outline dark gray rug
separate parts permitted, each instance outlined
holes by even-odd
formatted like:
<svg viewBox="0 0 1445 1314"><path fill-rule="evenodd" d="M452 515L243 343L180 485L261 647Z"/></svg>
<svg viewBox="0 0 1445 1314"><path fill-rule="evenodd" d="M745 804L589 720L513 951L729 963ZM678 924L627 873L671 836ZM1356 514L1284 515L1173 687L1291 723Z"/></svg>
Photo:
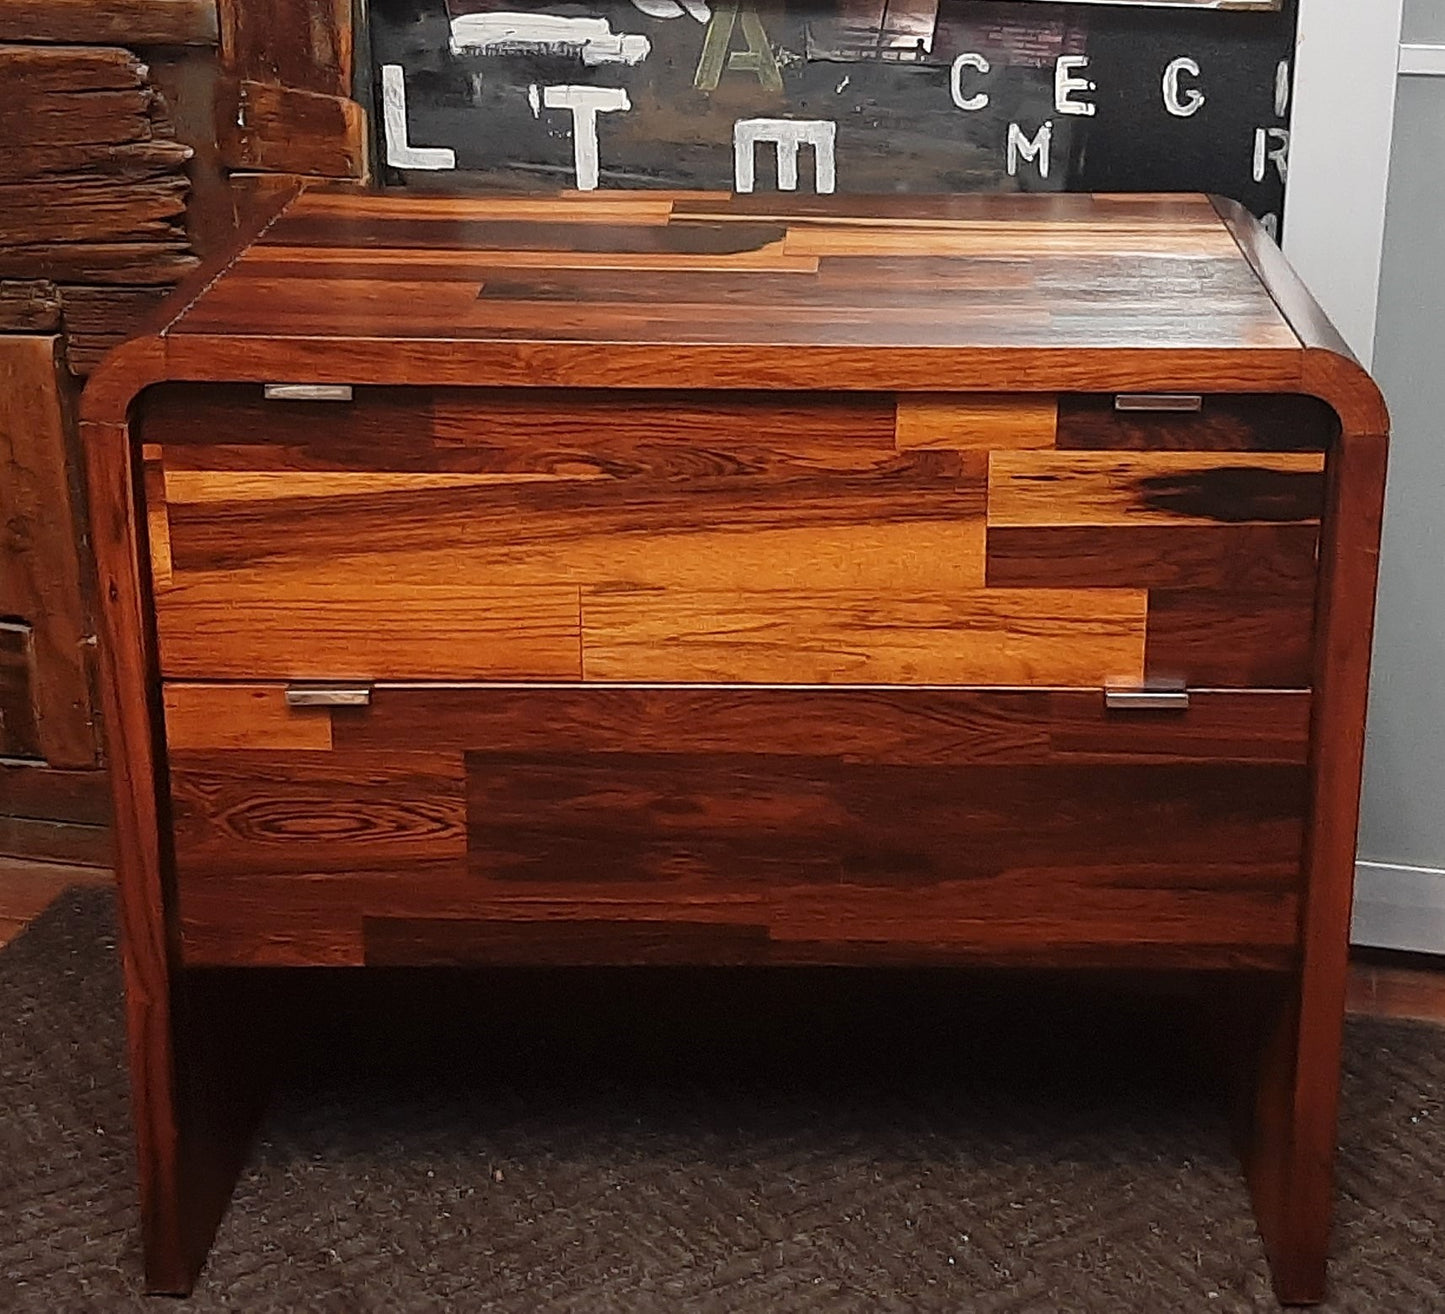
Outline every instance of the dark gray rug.
<svg viewBox="0 0 1445 1314"><path fill-rule="evenodd" d="M386 1032L404 1043L361 1064L338 1061L356 1035L382 1026L369 1002L348 1019L328 1005L302 1028L301 1054L328 1060L297 1067L279 1094L190 1308L196 1311L738 1311L1237 1311L1275 1308L1223 1118L1188 1057L1197 1051L1169 1008L1154 1021L1125 1005L1111 1032L1094 1001L1076 1008L1073 988L1000 1008L1001 995L962 1008L966 977L857 974L552 973L508 973L453 986L436 977ZM112 913L105 892L73 892L0 955L0 1308L54 1311L166 1309L142 1297ZM1445 1311L1445 1029L1356 1021L1349 1032L1332 1311ZM355 996L357 983L318 977L320 991Z"/></svg>

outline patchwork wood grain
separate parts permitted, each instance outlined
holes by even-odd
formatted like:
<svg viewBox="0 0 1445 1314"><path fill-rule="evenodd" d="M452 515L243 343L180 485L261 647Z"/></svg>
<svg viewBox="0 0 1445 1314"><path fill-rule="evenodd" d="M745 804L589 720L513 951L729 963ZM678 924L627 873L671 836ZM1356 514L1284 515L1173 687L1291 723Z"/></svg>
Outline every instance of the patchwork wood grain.
<svg viewBox="0 0 1445 1314"><path fill-rule="evenodd" d="M943 960L1122 962L1158 950L1169 962L1282 964L1291 951L1304 821L1308 696L1205 693L1182 715L1122 715L1106 710L1100 692L622 688L377 688L370 707L327 710L332 750L170 748L179 913L187 961L198 964L494 962L547 943L546 961L678 961L682 946L705 961L816 962L883 961L927 945ZM211 712L242 743L255 712L224 685L170 687L167 703Z"/></svg>
<svg viewBox="0 0 1445 1314"><path fill-rule="evenodd" d="M986 577L989 587L1149 588L1145 676L1194 686L1303 687L1310 683L1324 460L1322 452L1166 451L991 452ZM1241 439L1242 430L1224 425L1220 430L1230 442Z"/></svg>
<svg viewBox="0 0 1445 1314"><path fill-rule="evenodd" d="M983 587L984 456L980 453L896 450L893 400L866 397L857 405L815 395L780 401L754 395L685 397L642 394L630 405L604 394L526 396L454 389L425 394L414 418L392 391L364 395L358 405L279 406L273 425L253 394L213 427L164 396L148 403L147 432L165 467L153 480L151 514L163 519L171 574L155 578L162 666L172 676L576 679L580 662L579 590L642 587L855 592L860 600ZM318 421L335 414L335 431Z"/></svg>
<svg viewBox="0 0 1445 1314"><path fill-rule="evenodd" d="M1101 686L1112 679L1143 680L1146 597L1143 592L1126 590L978 590L941 594L792 591L585 590L582 599L583 678L596 680L729 681L771 683L1028 684Z"/></svg>
<svg viewBox="0 0 1445 1314"><path fill-rule="evenodd" d="M989 457L988 522L992 526L1163 524L1181 525L1319 521L1323 501L1324 455L1307 453L1252 453L1247 456L1199 452L1087 453L997 451Z"/></svg>
<svg viewBox="0 0 1445 1314"><path fill-rule="evenodd" d="M952 453L901 454L891 475L826 478L756 482L756 489L737 487L749 477L657 483L646 488L592 477L542 481L528 478L463 486L429 487L430 475L387 493L326 493L207 504L181 503L169 506L171 554L178 581L190 572L229 570L262 564L309 565L322 573L345 557L390 557L403 564L408 555L447 552L472 561L489 583L648 583L646 560L686 550L688 537L810 530L825 542L829 533L900 525L925 527L925 542L937 542L937 529L974 518L982 531L982 488L968 480L962 458ZM610 571L601 561L625 552L629 563Z"/></svg>
<svg viewBox="0 0 1445 1314"><path fill-rule="evenodd" d="M734 198L669 194L536 198L416 198L418 209L406 212L385 198L324 196L308 191L200 297L174 327L173 337L199 340L236 333L357 343L387 340L551 341L600 348L586 366L573 359L569 383L638 384L613 370L618 345L745 344L761 349L822 343L889 354L900 348L1127 348L1153 353L1173 347L1227 350L1252 359L1298 351L1298 340L1211 207L1199 197L1149 198L1138 204L1093 197L919 198L923 212L881 204L871 216L824 214L809 198L791 196L752 208ZM360 285L438 288L405 302ZM825 374L789 374L787 387L816 386ZM937 369L925 366L911 381L924 387ZM1208 314L1199 311L1202 278L1207 278Z"/></svg>
<svg viewBox="0 0 1445 1314"><path fill-rule="evenodd" d="M1198 412L1128 411L1117 409L1115 395L1066 395L1060 399L1057 444L1060 450L1327 451L1338 437L1339 421L1328 405L1314 397L1284 394L1230 394L1202 396Z"/></svg>
<svg viewBox="0 0 1445 1314"><path fill-rule="evenodd" d="M565 586L508 588L479 584L444 556L421 579L390 575L381 561L379 571L280 577L276 573L178 572L172 584L154 595L160 666L168 676L243 680L305 678L526 679L578 678L580 666L578 590Z"/></svg>
<svg viewBox="0 0 1445 1314"><path fill-rule="evenodd" d="M1180 669L1193 682L1304 679L1324 455L1311 451L1058 450L1060 403L1055 394L800 394L369 388L344 404L265 403L258 388L232 387L222 394L180 385L145 400L148 500L162 662L168 676L639 680L1093 685ZM1185 603L1163 598L1147 664L1143 591L1296 599L1213 625L1204 601L1198 628L1174 624ZM1234 442L1254 421L1241 402L1213 426ZM391 615L400 622L384 641L370 618ZM1065 399L1072 422L1095 411Z"/></svg>

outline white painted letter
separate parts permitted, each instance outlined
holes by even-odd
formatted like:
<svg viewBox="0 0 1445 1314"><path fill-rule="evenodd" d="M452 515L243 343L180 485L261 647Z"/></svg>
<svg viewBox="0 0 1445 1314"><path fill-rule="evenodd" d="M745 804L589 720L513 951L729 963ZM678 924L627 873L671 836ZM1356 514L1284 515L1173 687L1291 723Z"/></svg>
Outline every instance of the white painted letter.
<svg viewBox="0 0 1445 1314"><path fill-rule="evenodd" d="M706 0L662 0L632 0L633 5L640 11L648 16L660 19L671 19L680 17L685 13L701 23L707 23L712 15Z"/></svg>
<svg viewBox="0 0 1445 1314"><path fill-rule="evenodd" d="M409 144L404 74L402 66L388 63L382 67L383 120L387 162L391 167L406 169L451 170L456 168L455 152L448 148L432 148L414 147Z"/></svg>
<svg viewBox="0 0 1445 1314"><path fill-rule="evenodd" d="M1191 58L1181 57L1173 61L1166 67L1163 78L1163 95L1165 108L1171 115L1182 118L1192 117L1205 103L1206 97L1197 88L1190 88L1182 99L1180 95L1180 75L1186 73L1197 78L1202 73L1199 64Z"/></svg>
<svg viewBox="0 0 1445 1314"><path fill-rule="evenodd" d="M736 121L734 128L735 190L740 193L752 193L755 183L755 146L762 141L774 143L779 190L796 191L798 183L798 155L801 144L811 145L814 153L815 191L820 194L833 193L836 183L835 158L836 124L831 121L815 120L811 121L759 118Z"/></svg>
<svg viewBox="0 0 1445 1314"><path fill-rule="evenodd" d="M1284 117L1288 111L1291 93L1291 65L1289 60L1281 60L1277 66L1275 88L1275 111L1278 117Z"/></svg>
<svg viewBox="0 0 1445 1314"><path fill-rule="evenodd" d="M1253 174L1254 181L1262 182L1266 176L1268 163L1275 164L1282 182L1287 179L1287 174L1290 133L1287 128L1257 128L1255 135Z"/></svg>
<svg viewBox="0 0 1445 1314"><path fill-rule="evenodd" d="M599 155L597 129L597 113L631 110L630 101L625 90L619 88L559 85L546 87L543 92L543 104L550 109L566 109L572 112L576 185L579 190L594 190L598 185Z"/></svg>
<svg viewBox="0 0 1445 1314"><path fill-rule="evenodd" d="M451 21L451 50L454 55L534 55L576 57L586 66L609 64L636 65L648 56L651 48L649 39L643 35L613 33L607 19L513 12L490 12L458 16Z"/></svg>
<svg viewBox="0 0 1445 1314"><path fill-rule="evenodd" d="M1026 139L1018 123L1009 123L1008 135L1007 171L1010 176L1017 176L1021 159L1031 161L1037 159L1040 175L1044 179L1049 178L1051 145L1053 125L1051 120L1041 126L1033 139Z"/></svg>
<svg viewBox="0 0 1445 1314"><path fill-rule="evenodd" d="M977 111L986 108L990 102L990 96L985 92L981 92L969 97L963 96L962 77L964 68L972 68L983 74L991 72L991 62L983 55L975 52L966 52L956 57L952 64L950 74L950 89L952 100L958 108L968 111Z"/></svg>
<svg viewBox="0 0 1445 1314"><path fill-rule="evenodd" d="M1072 99L1075 92L1094 92L1098 87L1090 79L1071 76L1073 71L1086 69L1090 62L1087 56L1066 56L1057 59L1055 74L1055 104L1058 112L1066 115L1093 116L1097 111L1096 104Z"/></svg>

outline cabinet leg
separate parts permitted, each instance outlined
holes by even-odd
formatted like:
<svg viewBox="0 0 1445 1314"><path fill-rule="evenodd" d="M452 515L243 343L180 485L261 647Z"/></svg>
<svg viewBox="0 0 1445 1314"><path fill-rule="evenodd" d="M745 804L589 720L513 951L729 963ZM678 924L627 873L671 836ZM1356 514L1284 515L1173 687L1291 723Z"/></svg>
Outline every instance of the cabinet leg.
<svg viewBox="0 0 1445 1314"><path fill-rule="evenodd" d="M132 1005L131 1035L135 1121L138 1135L145 1285L152 1294L188 1295L194 1286L244 1163L269 1090L269 1076L255 1040L258 1019L265 1016L253 998L243 1001L241 983L218 974L187 974L178 979L172 998L159 1008ZM152 1014L138 1028L136 1012Z"/></svg>
<svg viewBox="0 0 1445 1314"><path fill-rule="evenodd" d="M1241 1150L1257 1223L1269 1263L1275 1293L1283 1305L1317 1304L1324 1298L1334 1191L1333 1176L1343 1012L1303 1008L1299 981L1258 997L1255 1013L1257 1036L1253 1090L1246 1092L1241 1127Z"/></svg>

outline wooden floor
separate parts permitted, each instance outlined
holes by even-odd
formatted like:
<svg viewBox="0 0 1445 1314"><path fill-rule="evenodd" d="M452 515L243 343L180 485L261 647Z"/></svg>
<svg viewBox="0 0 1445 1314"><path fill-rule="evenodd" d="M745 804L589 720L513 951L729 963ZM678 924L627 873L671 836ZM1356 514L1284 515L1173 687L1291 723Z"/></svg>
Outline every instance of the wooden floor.
<svg viewBox="0 0 1445 1314"><path fill-rule="evenodd" d="M1418 955L1394 955L1375 950L1358 954L1351 970L1347 1007L1352 1014L1431 1021L1445 1025L1445 956L1437 960ZM66 865L0 857L0 948L14 938L64 890L72 886L104 886L111 882L111 873L105 868Z"/></svg>
<svg viewBox="0 0 1445 1314"><path fill-rule="evenodd" d="M74 885L99 886L110 884L112 877L107 868L49 863L10 858L0 858L0 947L14 938L66 888Z"/></svg>

